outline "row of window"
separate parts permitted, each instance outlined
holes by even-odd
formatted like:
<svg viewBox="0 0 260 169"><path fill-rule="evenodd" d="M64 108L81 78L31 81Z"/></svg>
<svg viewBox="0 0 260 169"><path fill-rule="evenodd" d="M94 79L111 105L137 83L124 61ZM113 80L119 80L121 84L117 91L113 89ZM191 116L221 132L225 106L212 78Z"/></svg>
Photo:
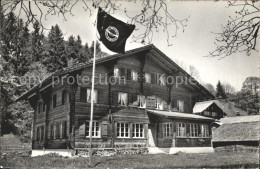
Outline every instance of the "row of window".
<svg viewBox="0 0 260 169"><path fill-rule="evenodd" d="M37 107L38 111L37 109L38 114L46 111L47 107L47 104L43 101L39 101L38 104L38 109ZM61 95L62 99L60 100L62 100L61 105L65 105L65 104L67 100L67 93L64 89L62 92L62 97ZM57 94L54 94L52 97L52 108L56 108L57 106Z"/></svg>
<svg viewBox="0 0 260 169"><path fill-rule="evenodd" d="M150 73L146 72L142 74L141 75L140 71L129 69L123 68L119 68L115 67L114 70L114 77L121 78L119 77L124 77L128 80L137 81L141 81L141 78L143 78L145 83L149 83L154 84L165 86L166 82L166 78L165 74L154 73Z"/></svg>
<svg viewBox="0 0 260 169"><path fill-rule="evenodd" d="M204 111L204 115L207 116L217 117L218 116L216 112L214 112Z"/></svg>
<svg viewBox="0 0 260 169"><path fill-rule="evenodd" d="M51 138L52 140L59 139L63 139L67 137L67 122L65 121L57 123L54 124L51 124L50 129Z"/></svg>
<svg viewBox="0 0 260 169"><path fill-rule="evenodd" d="M158 97L149 96L139 95L137 95L137 100L133 102L133 106L137 106L141 108L146 108L147 106L148 99L150 99L152 97L154 98L154 106L156 109L163 110L166 104L166 108L167 106L167 102ZM118 94L118 104L123 106L127 106L128 104L128 93L120 92ZM184 101L182 100L176 100L176 102L177 104L173 106L177 109L177 111L184 112Z"/></svg>
<svg viewBox="0 0 260 169"><path fill-rule="evenodd" d="M133 106L136 106L142 108L146 108L148 99L152 97L153 97L154 101L154 106L156 109L163 110L165 104L167 107L167 102L158 97L152 96L137 95L137 100L134 100L133 102ZM80 102L89 103L91 102L91 89L82 87L80 89ZM129 105L128 98L128 93L122 92L118 92L118 105L124 106L128 106ZM177 105L175 105L175 107L177 110L178 111L184 112L184 101L182 100L176 100ZM94 103L98 103L98 91L95 89L93 93L94 93L93 97L93 101Z"/></svg>
<svg viewBox="0 0 260 169"><path fill-rule="evenodd" d="M187 123L177 123L177 131L176 136L179 137L209 137L209 126L205 124ZM165 137L171 137L173 132L173 123L162 123L162 136Z"/></svg>
<svg viewBox="0 0 260 169"><path fill-rule="evenodd" d="M50 132L51 140L60 139L66 138L67 136L66 132L67 130L67 122L65 121L57 123L54 124L51 124L50 128ZM39 141L43 141L44 137L44 126L38 126L36 129L36 140Z"/></svg>
<svg viewBox="0 0 260 169"><path fill-rule="evenodd" d="M136 138L144 138L144 124L134 123L116 123L116 134L117 138L131 138L129 137ZM98 121L93 121L92 130L92 137L101 137L101 123ZM82 136L89 137L90 135L89 121L87 121L79 127L79 135ZM132 125L132 131L130 131L130 125Z"/></svg>

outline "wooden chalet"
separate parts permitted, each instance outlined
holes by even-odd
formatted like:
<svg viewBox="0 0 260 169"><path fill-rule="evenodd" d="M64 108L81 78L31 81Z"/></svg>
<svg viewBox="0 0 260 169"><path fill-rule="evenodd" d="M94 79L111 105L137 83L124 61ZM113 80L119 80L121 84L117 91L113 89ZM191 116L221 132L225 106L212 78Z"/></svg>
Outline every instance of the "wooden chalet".
<svg viewBox="0 0 260 169"><path fill-rule="evenodd" d="M193 113L195 114L204 116L209 117L216 119L224 118L223 117L227 114L223 111L221 103L217 100L211 100L207 101L197 102L193 108Z"/></svg>
<svg viewBox="0 0 260 169"><path fill-rule="evenodd" d="M193 114L192 110L196 102L206 100L214 99L214 96L169 58L153 45L150 45L128 51L123 54L117 54L104 58L98 59L96 67L96 78L94 102L93 143L95 147L104 146L102 147L126 146L130 145L148 147L211 147L211 130L209 126L215 120L212 118ZM24 99L28 100L34 110L32 149L67 149L84 148L88 147L89 141L90 100L92 65L92 61L78 66L64 69L56 72L44 80L41 84L36 86L21 96L18 100ZM169 77L180 77L193 80L193 84L189 81L177 84L176 80L172 80L166 84L166 78ZM73 82L73 77L78 80ZM119 80L124 79L125 83Z"/></svg>

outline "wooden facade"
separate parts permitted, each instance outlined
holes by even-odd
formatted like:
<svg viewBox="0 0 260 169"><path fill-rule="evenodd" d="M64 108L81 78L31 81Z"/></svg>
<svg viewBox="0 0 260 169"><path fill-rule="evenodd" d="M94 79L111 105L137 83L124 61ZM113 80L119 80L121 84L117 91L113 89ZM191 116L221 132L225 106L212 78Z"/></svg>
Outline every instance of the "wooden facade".
<svg viewBox="0 0 260 169"><path fill-rule="evenodd" d="M125 53L111 56L97 61L96 71L95 98L94 110L93 137L94 147L140 146L177 147L193 147L210 146L211 134L209 126L215 119L208 118L204 118L198 115L194 118L187 116L166 117L149 112L151 110L157 110L161 112L177 112L180 114L192 114L193 105L198 101L206 100L215 98L210 93L197 82L193 83L187 82L180 84L175 79L167 83L163 76L177 78L175 77L190 78L188 74L155 47L151 45L145 47L136 49ZM45 80L41 86L36 86L18 99L27 99L34 109L33 140L33 149L47 149L84 148L88 147L89 141L90 102L89 104L92 71L91 63L87 63L76 68L69 68L55 73L50 77ZM60 82L53 81L55 79Z"/></svg>

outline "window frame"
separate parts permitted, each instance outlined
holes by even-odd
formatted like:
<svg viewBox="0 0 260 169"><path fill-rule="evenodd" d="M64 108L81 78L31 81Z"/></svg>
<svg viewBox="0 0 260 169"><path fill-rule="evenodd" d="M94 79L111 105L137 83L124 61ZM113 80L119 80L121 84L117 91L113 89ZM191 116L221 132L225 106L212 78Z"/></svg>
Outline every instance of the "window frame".
<svg viewBox="0 0 260 169"><path fill-rule="evenodd" d="M187 137L187 130L186 132L187 128L186 123L178 122L177 125L177 131L176 136L182 138ZM184 135L179 134L181 133L181 130L179 129L184 128Z"/></svg>
<svg viewBox="0 0 260 169"><path fill-rule="evenodd" d="M137 95L138 107L141 108L146 108L147 104L146 96L144 95ZM141 98L139 97L144 97L145 102L143 106L141 106Z"/></svg>
<svg viewBox="0 0 260 169"><path fill-rule="evenodd" d="M184 105L185 107L184 100L177 100L177 110L180 112L184 112L185 110ZM182 111L180 106L181 104L180 103L182 102Z"/></svg>
<svg viewBox="0 0 260 169"><path fill-rule="evenodd" d="M122 122L117 122L116 125L116 137L119 138L130 138L131 133L130 132L130 123ZM121 130L122 126L124 131L123 132L123 137L121 133L122 133L122 128ZM128 136L126 136L126 133L128 133ZM127 132L126 129L127 128L128 128ZM119 125L120 127L117 126ZM123 127L122 125L123 123ZM119 128L119 130L117 129ZM126 126L127 124L127 127Z"/></svg>
<svg viewBox="0 0 260 169"><path fill-rule="evenodd" d="M200 132L201 136L202 137L206 138L209 137L209 126L206 124L202 124L200 125L201 129L201 134ZM202 130L202 128L203 128L203 129Z"/></svg>
<svg viewBox="0 0 260 169"><path fill-rule="evenodd" d="M136 70L131 70L131 80L134 81L138 81L138 71Z"/></svg>
<svg viewBox="0 0 260 169"><path fill-rule="evenodd" d="M163 99L159 98L161 97L156 97L156 104L155 102L156 106L155 104L155 109L159 110L163 110ZM160 100L160 103L158 103L158 100Z"/></svg>
<svg viewBox="0 0 260 169"><path fill-rule="evenodd" d="M195 138L199 137L199 131L198 127L199 127L197 123L192 123L188 124L190 125L190 136L191 138Z"/></svg>
<svg viewBox="0 0 260 169"><path fill-rule="evenodd" d="M57 107L57 94L53 94L52 99L52 107L53 109Z"/></svg>
<svg viewBox="0 0 260 169"><path fill-rule="evenodd" d="M86 101L87 103L91 103L91 88L87 88L87 89L86 93L87 91L86 97ZM93 103L98 103L98 90L96 89L94 89L94 96L95 96L93 100Z"/></svg>
<svg viewBox="0 0 260 169"><path fill-rule="evenodd" d="M131 135L132 133L132 138L144 138L145 137L144 134L144 124L140 123L132 123L132 131ZM139 126L138 131L137 130L136 126ZM137 136L138 133L139 136ZM142 136L139 135L143 134L142 135Z"/></svg>
<svg viewBox="0 0 260 169"><path fill-rule="evenodd" d="M149 73L145 72L144 75L145 79L145 83L151 84L151 73ZM147 78L148 78L148 79L147 80Z"/></svg>
<svg viewBox="0 0 260 169"><path fill-rule="evenodd" d="M113 74L114 78L119 78L120 76L120 69L118 67L114 67L114 71Z"/></svg>
<svg viewBox="0 0 260 169"><path fill-rule="evenodd" d="M162 137L164 138L168 138L172 137L172 132L171 134L173 127L173 126L171 122L165 122L163 123L162 124Z"/></svg>
<svg viewBox="0 0 260 169"><path fill-rule="evenodd" d="M101 138L101 122L96 120L93 120L92 122L92 138ZM88 120L86 121L85 122L85 136L86 138L90 138L90 121ZM93 133L94 133L96 134L93 135ZM97 129L98 126L98 130ZM87 130L88 127L88 131ZM97 124L98 122L98 125ZM88 133L88 136L87 134Z"/></svg>
<svg viewBox="0 0 260 169"><path fill-rule="evenodd" d="M118 105L121 106L128 106L128 93L122 92L118 92L118 101ZM121 94L126 94L126 104L124 105L121 98L120 100L119 98L123 97L122 96L120 97L119 95L123 95Z"/></svg>

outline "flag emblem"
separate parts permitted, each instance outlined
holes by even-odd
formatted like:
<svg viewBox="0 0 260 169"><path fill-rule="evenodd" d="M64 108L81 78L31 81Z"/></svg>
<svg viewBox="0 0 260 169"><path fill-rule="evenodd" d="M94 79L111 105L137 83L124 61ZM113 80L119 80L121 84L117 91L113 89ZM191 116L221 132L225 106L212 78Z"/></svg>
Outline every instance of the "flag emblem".
<svg viewBox="0 0 260 169"><path fill-rule="evenodd" d="M125 45L127 40L134 30L135 29L135 25L129 24L117 19L110 15L100 8L99 8L98 12L97 25L97 29L100 36L100 41L110 50L117 53L124 53L125 51Z"/></svg>
<svg viewBox="0 0 260 169"><path fill-rule="evenodd" d="M119 36L119 32L115 27L111 26L110 26L106 29L105 34L105 36L107 39L108 40L111 42L113 42L117 40Z"/></svg>

